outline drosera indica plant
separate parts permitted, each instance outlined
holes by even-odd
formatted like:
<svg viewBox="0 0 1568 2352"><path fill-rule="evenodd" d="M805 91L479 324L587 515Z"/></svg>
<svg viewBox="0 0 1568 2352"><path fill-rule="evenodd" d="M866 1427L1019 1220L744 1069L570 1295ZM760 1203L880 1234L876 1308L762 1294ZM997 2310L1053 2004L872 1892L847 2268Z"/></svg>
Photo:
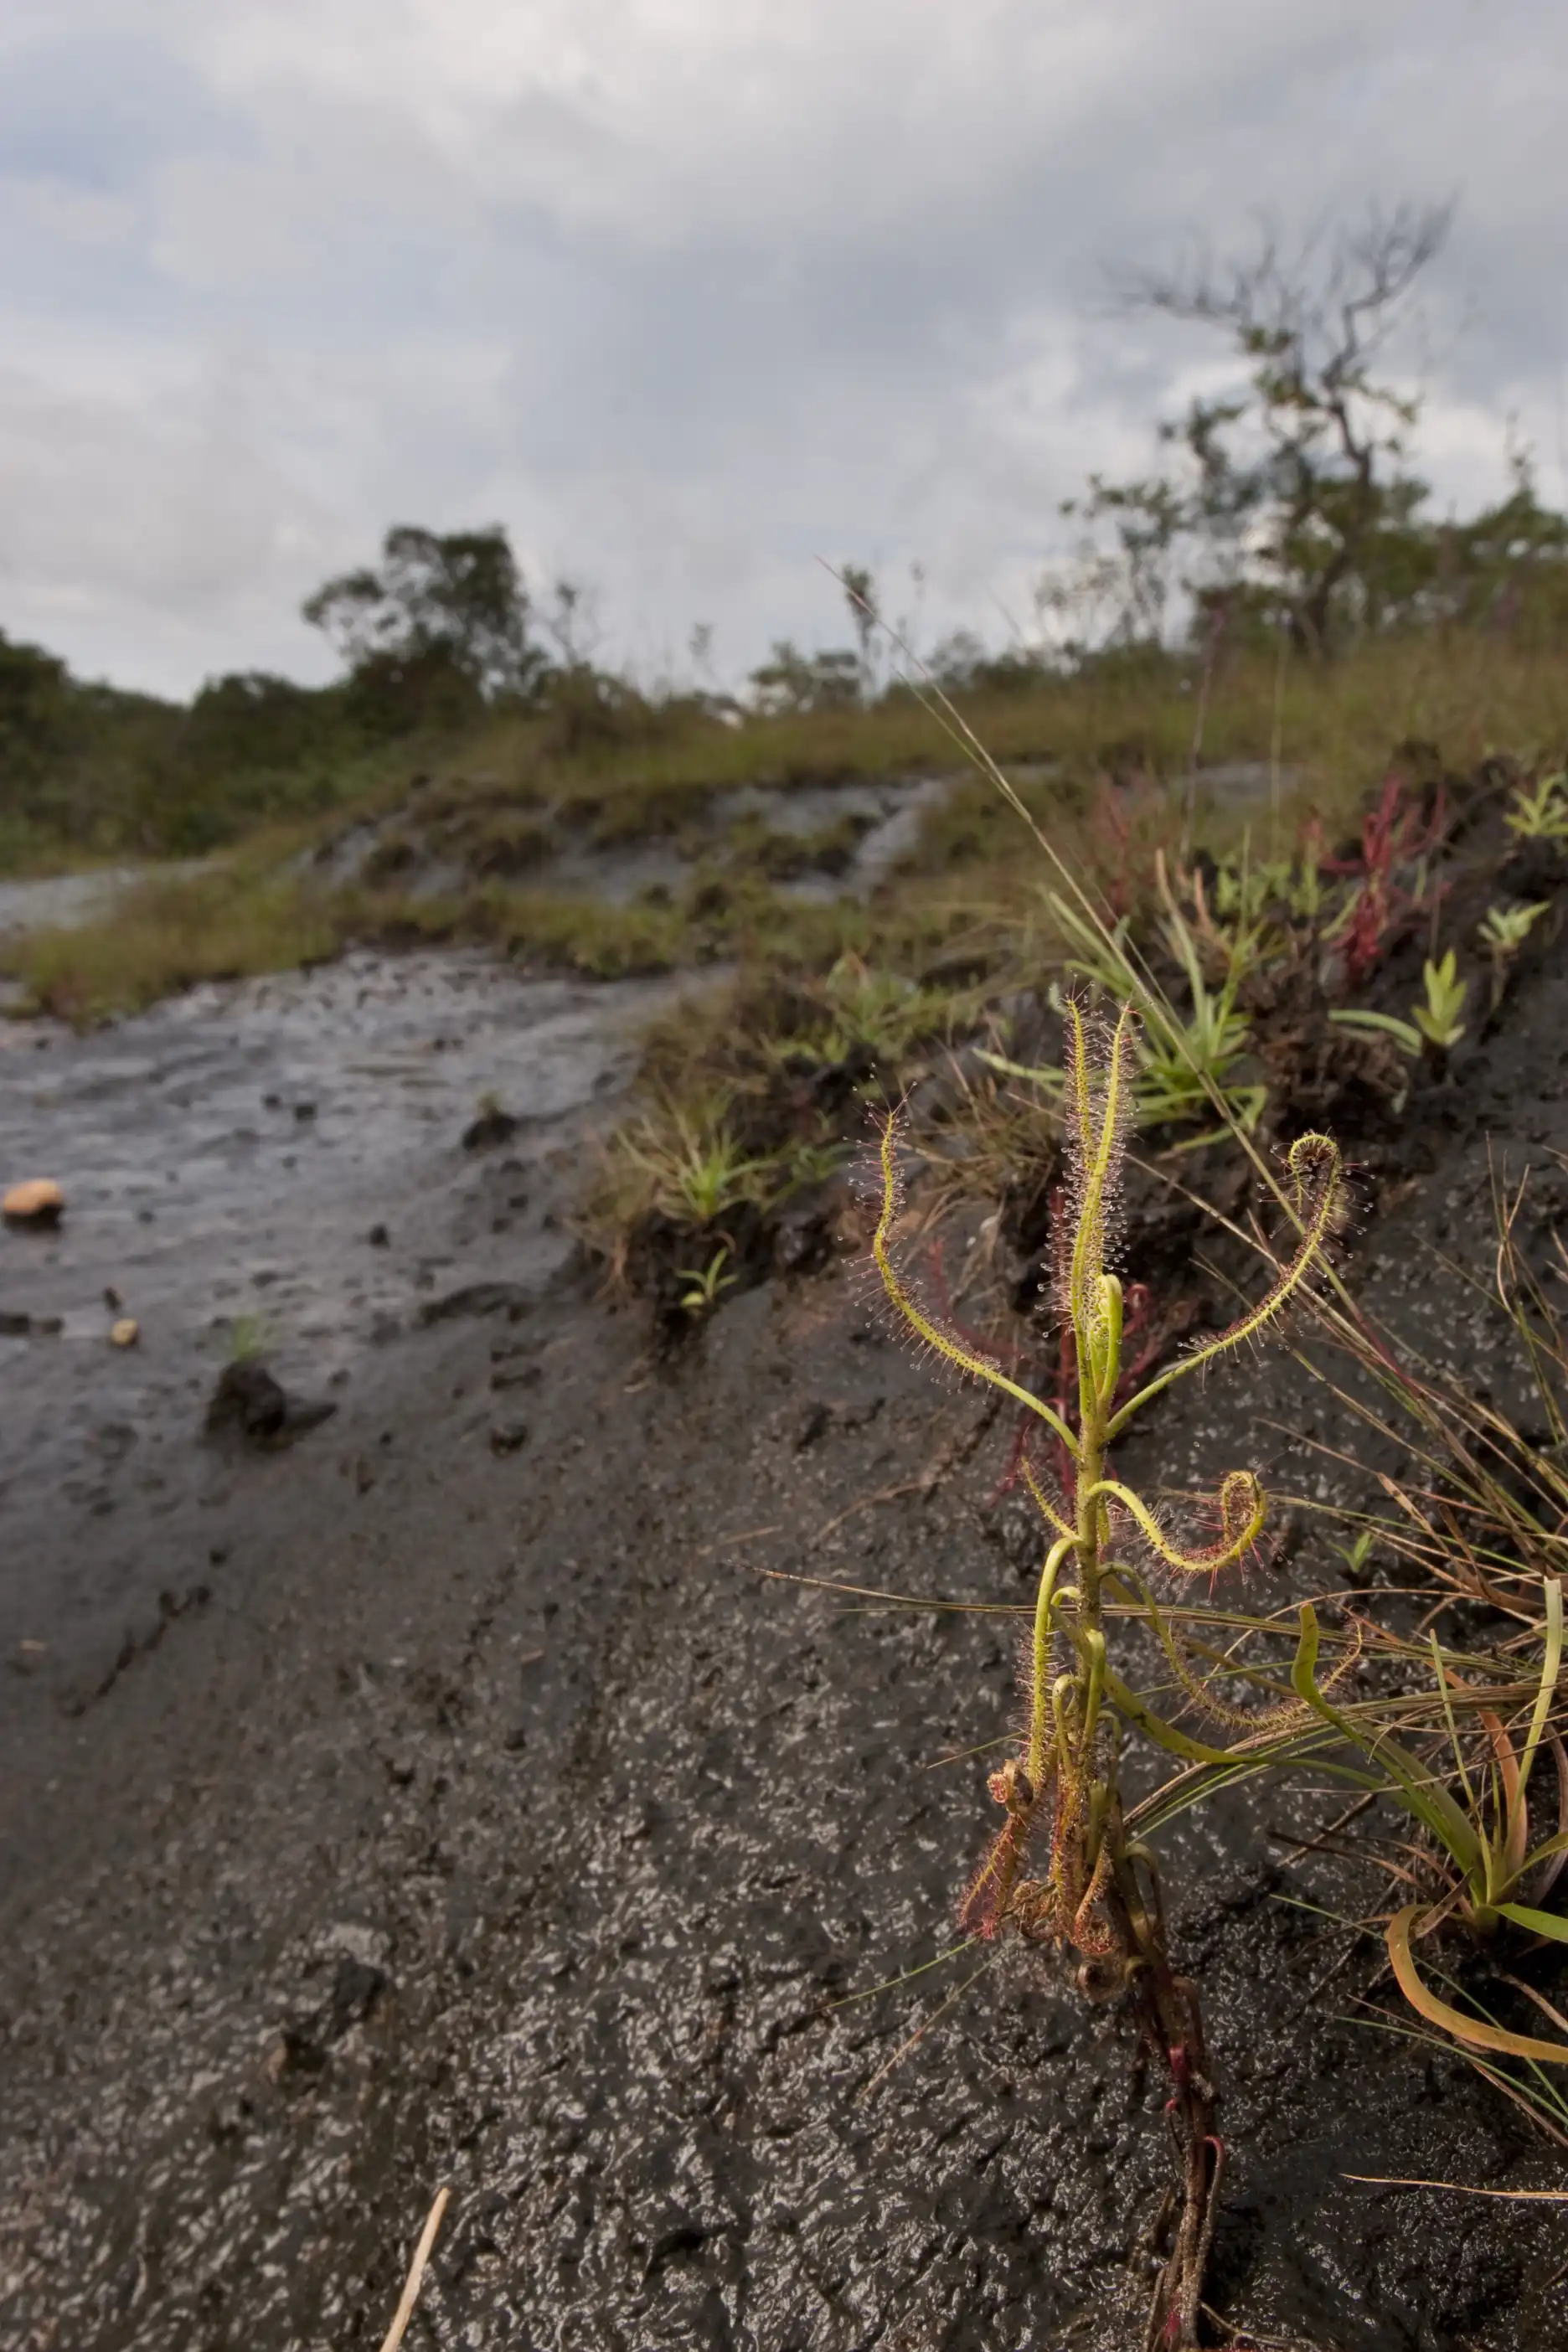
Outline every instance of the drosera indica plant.
<svg viewBox="0 0 1568 2352"><path fill-rule="evenodd" d="M1285 1173L1300 1234L1264 1299L1117 1402L1122 1376L1123 1291L1113 1270L1121 1169L1135 1104L1137 1015L1128 1007L1110 1028L1068 999L1063 1124L1071 1171L1069 1228L1058 1250L1058 1312L1071 1335L1077 1371L1077 1410L1060 1413L921 1305L897 1259L894 1238L902 1202L898 1114L889 1114L880 1136L880 1205L872 1252L888 1298L908 1330L954 1368L999 1390L1043 1423L1069 1465L1058 1492L1023 1456L1022 1473L1048 1536L1022 1670L1023 1720L1018 1748L988 1780L1005 1819L963 1901L963 1925L983 1940L1008 1932L1077 1957L1079 1987L1090 1999L1129 1998L1142 2039L1171 2080L1169 2106L1182 2172L1176 2223L1154 2295L1146 2340L1150 2347L1195 2347L1224 2154L1196 1988L1171 1958L1160 1876L1153 1851L1127 1829L1119 1769L1124 1736L1137 1731L1190 1763L1229 1759L1166 1719L1125 1679L1107 1641L1108 1610L1140 1618L1154 1634L1184 1699L1255 1734L1312 1723L1312 1708L1298 1697L1244 1711L1221 1698L1155 1595L1160 1580L1210 1580L1245 1560L1265 1533L1268 1498L1252 1469L1230 1470L1218 1488L1209 1541L1188 1541L1111 1468L1111 1450L1147 1405L1179 1380L1233 1356L1264 1336L1310 1286L1342 1215L1343 1188L1339 1150L1327 1136L1304 1134L1290 1147ZM1319 1688L1329 1688L1353 1662L1350 1654Z"/></svg>

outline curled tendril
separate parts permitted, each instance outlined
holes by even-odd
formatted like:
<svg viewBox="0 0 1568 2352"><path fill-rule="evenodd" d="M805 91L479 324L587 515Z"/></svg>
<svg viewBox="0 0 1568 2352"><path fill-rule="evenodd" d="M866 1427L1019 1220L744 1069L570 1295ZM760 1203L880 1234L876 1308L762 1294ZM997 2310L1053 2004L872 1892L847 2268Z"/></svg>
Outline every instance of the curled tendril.
<svg viewBox="0 0 1568 2352"><path fill-rule="evenodd" d="M1153 1512L1134 1491L1113 1479L1099 1481L1090 1491L1093 1497L1116 1501L1140 1528L1159 1558L1168 1566L1186 1574L1210 1575L1239 1560L1257 1540L1267 1519L1267 1497L1258 1478L1249 1470L1235 1470L1226 1475L1219 1491L1220 1533L1213 1544L1190 1552L1180 1549L1163 1528Z"/></svg>
<svg viewBox="0 0 1568 2352"><path fill-rule="evenodd" d="M1015 1914L1017 1880L1024 1863L1035 1813L1042 1793L1017 1759L1010 1759L987 1780L991 1795L1005 1810L1008 1818L966 1895L959 1922L965 1930L989 1941Z"/></svg>
<svg viewBox="0 0 1568 2352"><path fill-rule="evenodd" d="M1343 1219L1344 1192L1342 1155L1332 1139L1319 1133L1306 1133L1290 1145L1286 1164L1294 1194L1293 1210L1301 1231L1298 1246L1264 1298L1212 1339L1193 1349L1152 1380L1110 1418L1106 1433L1108 1444L1119 1435L1134 1414L1177 1379L1260 1337L1307 1288L1322 1261L1322 1252Z"/></svg>
<svg viewBox="0 0 1568 2352"><path fill-rule="evenodd" d="M898 1115L890 1112L883 1124L879 1145L881 1206L872 1242L874 1258L889 1302L918 1336L959 1370L1001 1391L1044 1420L1075 1459L1079 1452L1078 1441L1060 1416L1042 1400L1005 1374L998 1365L934 1321L915 1298L891 1256L890 1237L901 1201L896 1151L900 1125Z"/></svg>

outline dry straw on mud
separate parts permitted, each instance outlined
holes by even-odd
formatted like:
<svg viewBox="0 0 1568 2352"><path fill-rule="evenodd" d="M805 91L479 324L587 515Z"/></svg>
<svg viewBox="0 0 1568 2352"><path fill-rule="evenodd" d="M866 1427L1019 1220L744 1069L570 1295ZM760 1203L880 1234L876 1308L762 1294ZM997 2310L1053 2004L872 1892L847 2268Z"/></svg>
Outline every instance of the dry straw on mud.
<svg viewBox="0 0 1568 2352"><path fill-rule="evenodd" d="M445 2185L437 2192L418 2241L395 2315L379 2352L398 2352L416 2305L426 2272L451 2192Z"/></svg>

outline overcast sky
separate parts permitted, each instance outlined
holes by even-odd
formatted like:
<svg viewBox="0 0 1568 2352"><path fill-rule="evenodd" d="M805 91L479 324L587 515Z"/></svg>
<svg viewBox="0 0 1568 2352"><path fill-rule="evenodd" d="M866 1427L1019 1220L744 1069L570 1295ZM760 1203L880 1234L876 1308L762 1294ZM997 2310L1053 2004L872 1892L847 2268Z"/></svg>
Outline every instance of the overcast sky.
<svg viewBox="0 0 1568 2352"><path fill-rule="evenodd" d="M718 669L733 677L786 632L812 644L843 640L838 593L814 558L871 563L892 611L911 606L910 564L924 567L922 634L965 618L999 640L1062 532L1055 509L1091 468L1144 465L1155 413L1212 373L1214 353L1187 331L1114 316L1102 292L1106 264L1169 260L1191 235L1243 244L1258 206L1293 226L1375 199L1458 196L1459 215L1407 356L1429 398L1421 455L1445 496L1463 502L1498 485L1508 415L1535 445L1544 494L1561 497L1568 198L1568 7L1560 0L9 0L0 33L0 628L51 645L89 673L175 693L230 667L325 677L332 665L297 606L328 572L372 557L387 523L504 524L536 583L566 571L597 589L608 657L681 669L692 624L713 624Z"/></svg>

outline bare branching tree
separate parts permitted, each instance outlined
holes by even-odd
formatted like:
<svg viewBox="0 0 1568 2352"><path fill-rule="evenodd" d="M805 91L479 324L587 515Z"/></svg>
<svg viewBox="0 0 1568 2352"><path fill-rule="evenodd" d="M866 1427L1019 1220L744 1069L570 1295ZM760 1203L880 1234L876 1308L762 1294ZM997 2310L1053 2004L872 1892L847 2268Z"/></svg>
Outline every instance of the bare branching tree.
<svg viewBox="0 0 1568 2352"><path fill-rule="evenodd" d="M1173 271L1126 274L1116 286L1124 307L1214 328L1229 339L1247 382L1227 395L1194 398L1184 417L1161 427L1161 440L1178 456L1176 475L1114 486L1097 477L1073 511L1113 524L1131 585L1128 629L1135 634L1157 625L1178 549L1193 549L1199 569L1185 582L1200 604L1242 598L1286 627L1300 648L1322 654L1349 631L1378 624L1385 607L1411 593L1423 553L1410 525L1427 491L1406 467L1419 403L1384 375L1390 345L1407 318L1413 289L1446 243L1451 206L1403 205L1386 212L1373 207L1356 226L1320 231L1291 253L1267 226L1248 256L1226 260L1205 253Z"/></svg>

